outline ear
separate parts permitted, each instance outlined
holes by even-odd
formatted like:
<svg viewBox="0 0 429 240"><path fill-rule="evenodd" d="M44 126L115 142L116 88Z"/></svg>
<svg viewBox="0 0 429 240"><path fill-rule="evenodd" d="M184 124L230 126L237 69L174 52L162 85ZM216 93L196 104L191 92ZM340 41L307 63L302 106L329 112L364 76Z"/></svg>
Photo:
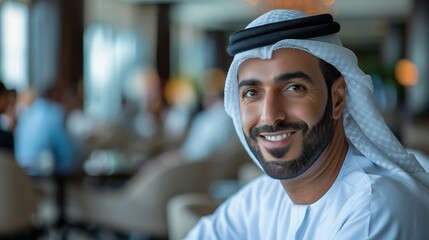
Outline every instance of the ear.
<svg viewBox="0 0 429 240"><path fill-rule="evenodd" d="M346 85L343 75L336 80L334 82L331 87L332 105L332 109L333 119L339 119L342 115L345 103L346 97Z"/></svg>

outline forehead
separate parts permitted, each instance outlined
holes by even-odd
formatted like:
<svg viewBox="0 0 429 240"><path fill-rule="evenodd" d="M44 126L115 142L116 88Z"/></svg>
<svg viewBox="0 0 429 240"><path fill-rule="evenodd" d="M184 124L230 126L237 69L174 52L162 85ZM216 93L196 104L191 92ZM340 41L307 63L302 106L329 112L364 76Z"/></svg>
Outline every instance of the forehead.
<svg viewBox="0 0 429 240"><path fill-rule="evenodd" d="M295 71L315 71L320 72L320 59L313 55L305 51L297 49L289 48L284 48L273 51L271 59L250 58L242 62L238 67L238 75L240 79L243 75L250 74L264 73L272 71L276 69L280 70Z"/></svg>

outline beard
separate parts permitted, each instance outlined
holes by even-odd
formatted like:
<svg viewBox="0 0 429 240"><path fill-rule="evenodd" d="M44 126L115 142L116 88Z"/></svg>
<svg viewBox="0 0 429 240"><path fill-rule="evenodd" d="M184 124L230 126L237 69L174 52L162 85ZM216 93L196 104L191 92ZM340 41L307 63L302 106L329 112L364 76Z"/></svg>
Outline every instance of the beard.
<svg viewBox="0 0 429 240"><path fill-rule="evenodd" d="M252 127L250 130L250 136L244 134L247 143L250 149L260 163L267 175L275 179L292 179L302 174L310 168L317 160L322 153L327 147L331 141L333 136L332 110L331 97L329 96L327 105L324 114L317 124L313 128L309 129L308 125L304 121L294 122L282 121L273 126L266 125L259 127ZM269 160L265 159L256 140L261 132L274 132L287 129L296 131L301 130L303 135L303 142L300 155L296 159L273 160ZM268 149L265 150L274 157L278 159L284 156L289 151L289 147L282 147L284 148Z"/></svg>

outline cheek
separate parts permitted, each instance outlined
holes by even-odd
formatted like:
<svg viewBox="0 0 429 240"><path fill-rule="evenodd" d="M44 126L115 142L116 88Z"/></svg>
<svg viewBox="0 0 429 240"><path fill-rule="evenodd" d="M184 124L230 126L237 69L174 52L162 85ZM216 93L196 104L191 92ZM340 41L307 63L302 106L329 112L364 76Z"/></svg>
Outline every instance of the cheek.
<svg viewBox="0 0 429 240"><path fill-rule="evenodd" d="M322 100L319 100L319 102L309 101L304 104L296 104L295 107L291 108L289 112L291 116L295 116L294 117L303 121L311 128L317 124L322 118L325 110L326 104L321 104Z"/></svg>
<svg viewBox="0 0 429 240"><path fill-rule="evenodd" d="M241 120L244 132L247 134L249 133L250 129L251 128L257 125L259 117L259 112L256 107L244 106L240 106L240 108Z"/></svg>

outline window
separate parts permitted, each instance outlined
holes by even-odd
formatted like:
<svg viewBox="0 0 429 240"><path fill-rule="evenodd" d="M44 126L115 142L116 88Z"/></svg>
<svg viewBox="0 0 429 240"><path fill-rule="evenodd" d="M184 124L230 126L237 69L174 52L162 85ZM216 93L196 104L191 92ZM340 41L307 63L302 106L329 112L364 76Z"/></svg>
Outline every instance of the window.
<svg viewBox="0 0 429 240"><path fill-rule="evenodd" d="M8 88L13 88L17 90L20 90L27 87L29 81L28 60L29 55L28 46L28 4L20 3L10 1L6 1L0 5L0 34L1 38L0 47L0 62L1 78L2 80Z"/></svg>
<svg viewBox="0 0 429 240"><path fill-rule="evenodd" d="M144 60L143 48L145 47L138 34L130 30L118 30L107 25L95 24L86 29L84 35L84 61L85 111L91 115L103 119L111 119L118 115L119 111L121 110L121 106L124 88L124 84L136 68L140 66Z"/></svg>

